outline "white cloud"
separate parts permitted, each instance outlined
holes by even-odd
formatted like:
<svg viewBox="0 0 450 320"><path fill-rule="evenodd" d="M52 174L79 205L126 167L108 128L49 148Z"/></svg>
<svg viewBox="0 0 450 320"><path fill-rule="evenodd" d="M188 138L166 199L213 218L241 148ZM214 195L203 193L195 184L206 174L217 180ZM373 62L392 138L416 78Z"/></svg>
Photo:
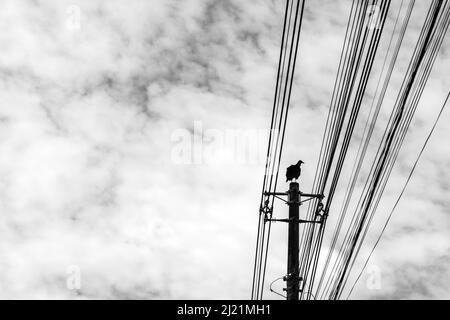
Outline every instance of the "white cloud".
<svg viewBox="0 0 450 320"><path fill-rule="evenodd" d="M175 165L171 159L171 133L178 128L192 130L195 121L201 121L204 129L266 129L269 123L278 57L284 5L278 2L205 1L9 1L0 4L0 47L0 206L2 221L0 229L0 298L248 298L250 293L257 211L264 165ZM377 261L387 280L380 292L356 291L360 297L449 297L448 285L434 281L414 296L404 284L415 280L417 269L428 265L423 278L437 270L448 275L448 204L446 199L448 148L442 141L447 134L448 112L444 117L402 204L377 251ZM302 187L311 186L347 19L349 2L315 1L308 4L302 38L282 169L301 156L306 163ZM444 44L418 111L416 125L399 159L402 169L410 166L449 86L449 41ZM285 226L275 224L266 284L285 271ZM396 173L381 213L372 230L378 230L405 176L406 169ZM67 268L72 265L80 266L81 290L75 291L66 288ZM68 27L74 17L70 5L80 8L80 28ZM402 278L393 278L406 264L411 266ZM280 204L275 215L284 216L284 207ZM413 34L408 37L409 47L415 42ZM410 27L417 32L420 19ZM418 15L425 9L418 7Z"/></svg>

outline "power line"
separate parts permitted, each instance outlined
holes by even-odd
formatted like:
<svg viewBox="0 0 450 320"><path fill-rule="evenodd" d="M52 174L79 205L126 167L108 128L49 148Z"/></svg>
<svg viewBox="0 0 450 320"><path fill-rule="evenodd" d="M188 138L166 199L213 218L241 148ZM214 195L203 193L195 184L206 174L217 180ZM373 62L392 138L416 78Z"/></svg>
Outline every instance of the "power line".
<svg viewBox="0 0 450 320"><path fill-rule="evenodd" d="M376 161L375 171L371 177L371 181L363 200L359 214L346 246L344 261L339 270L339 274L330 297L333 299L339 298L346 280L358 253L367 230L385 187L394 163L410 122L415 111L434 60L431 52L435 53L434 48L430 53L429 47L440 41L440 37L435 38L435 31L439 26L439 17L442 12L442 1L436 1L430 7L430 13L422 30L421 37L412 60L413 62L406 78L405 85L400 92L397 107L387 135L380 153Z"/></svg>
<svg viewBox="0 0 450 320"><path fill-rule="evenodd" d="M275 191L277 183L288 113L299 44L300 32L303 18L304 0L286 0L285 16L283 26L283 33L278 66L276 87L272 112L271 127L267 152L266 164L261 197L257 236L255 254L252 291L252 299L262 299L263 293L266 270L271 228L271 218L275 197L264 195ZM296 3L295 10L293 4ZM294 21L291 27L292 20Z"/></svg>
<svg viewBox="0 0 450 320"><path fill-rule="evenodd" d="M352 286L350 291L346 299L348 299L352 293L355 286L359 280L369 261L371 257L382 237L387 227L387 226L391 219L393 214L399 203L412 177L420 159L438 123L447 103L450 96L450 92L449 92L442 107L441 108L439 113L418 155L403 187L401 192L398 197L384 225L381 232L376 241L359 274L357 278Z"/></svg>

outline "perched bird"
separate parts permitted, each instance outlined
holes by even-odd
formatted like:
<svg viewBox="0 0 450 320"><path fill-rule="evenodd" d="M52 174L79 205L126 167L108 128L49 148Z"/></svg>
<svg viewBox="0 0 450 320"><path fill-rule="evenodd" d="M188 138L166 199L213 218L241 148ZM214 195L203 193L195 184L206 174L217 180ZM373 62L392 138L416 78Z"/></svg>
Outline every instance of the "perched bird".
<svg viewBox="0 0 450 320"><path fill-rule="evenodd" d="M295 179L296 180L300 177L301 171L301 165L305 163L301 160L295 165L292 165L287 168L286 173L286 182L290 181Z"/></svg>

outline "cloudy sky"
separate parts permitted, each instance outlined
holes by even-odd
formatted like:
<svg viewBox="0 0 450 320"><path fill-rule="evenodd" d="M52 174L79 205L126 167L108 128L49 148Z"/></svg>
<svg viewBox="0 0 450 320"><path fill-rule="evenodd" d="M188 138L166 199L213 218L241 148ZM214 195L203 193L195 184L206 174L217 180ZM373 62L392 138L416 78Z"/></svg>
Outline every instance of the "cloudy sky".
<svg viewBox="0 0 450 320"><path fill-rule="evenodd" d="M264 169L264 153L271 113L285 2L280 0L239 1L231 0L1 0L0 9L0 298L80 299L246 299L250 297L259 200ZM449 182L450 148L448 144L450 113L446 111L392 220L368 267L380 275L380 286L369 286L370 274L364 273L351 298L411 299L416 298L450 298L450 219ZM349 0L307 0L282 164L282 169L301 158L306 162L301 187L306 192L311 187L351 4ZM446 37L383 199L354 271L358 271L386 218L450 88L450 40ZM417 1L386 102L395 96L431 1ZM268 282L285 274L286 227L276 224L273 231L267 278ZM367 93L369 98L373 92L400 3L394 0ZM279 218L286 214L286 208L279 203L274 212ZM383 104L382 119L386 118L392 104ZM328 226L333 229L333 212ZM375 136L385 127L377 126ZM268 292L265 298L278 298Z"/></svg>

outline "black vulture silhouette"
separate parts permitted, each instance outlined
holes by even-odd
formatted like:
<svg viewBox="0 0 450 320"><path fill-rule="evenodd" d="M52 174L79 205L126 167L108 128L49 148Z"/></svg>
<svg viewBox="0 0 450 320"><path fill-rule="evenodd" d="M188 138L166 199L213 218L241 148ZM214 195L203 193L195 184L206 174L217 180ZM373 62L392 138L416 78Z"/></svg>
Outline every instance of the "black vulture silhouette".
<svg viewBox="0 0 450 320"><path fill-rule="evenodd" d="M287 168L286 173L286 182L291 181L295 179L296 180L300 177L301 173L301 165L304 163L301 159L296 165L292 165Z"/></svg>

